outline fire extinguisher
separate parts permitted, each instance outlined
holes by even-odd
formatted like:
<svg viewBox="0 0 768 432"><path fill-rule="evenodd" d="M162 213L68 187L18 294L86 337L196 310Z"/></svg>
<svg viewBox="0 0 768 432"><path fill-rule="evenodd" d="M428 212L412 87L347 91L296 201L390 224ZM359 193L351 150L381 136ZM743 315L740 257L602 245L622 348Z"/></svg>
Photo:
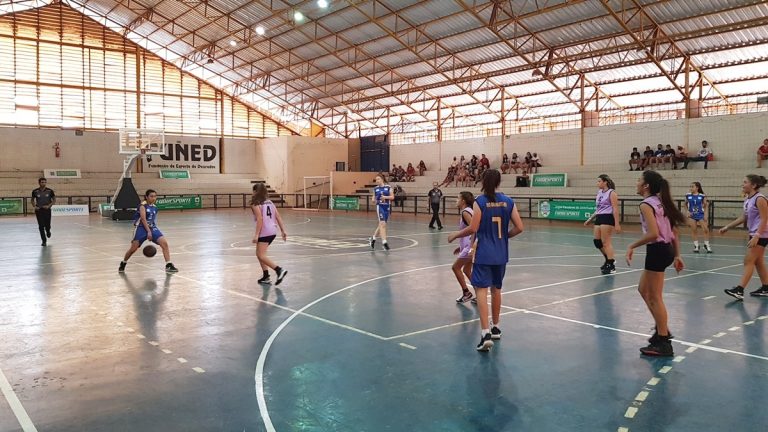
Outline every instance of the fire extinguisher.
<svg viewBox="0 0 768 432"><path fill-rule="evenodd" d="M60 158L61 154L61 150L59 142L56 142L53 147L55 153L55 157L58 158Z"/></svg>

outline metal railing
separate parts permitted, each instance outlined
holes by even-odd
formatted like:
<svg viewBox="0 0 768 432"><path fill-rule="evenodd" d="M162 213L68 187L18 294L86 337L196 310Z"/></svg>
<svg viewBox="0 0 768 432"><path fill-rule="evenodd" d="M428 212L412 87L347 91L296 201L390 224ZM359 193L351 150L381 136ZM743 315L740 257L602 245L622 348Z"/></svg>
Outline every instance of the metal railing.
<svg viewBox="0 0 768 432"><path fill-rule="evenodd" d="M218 209L247 208L251 197L250 193L232 193L228 194L201 194L159 195L159 198L201 196L202 209ZM742 200L709 199L708 220L711 227L722 226L743 214ZM538 202L546 201L594 202L594 198L574 197L519 197L514 198L521 216L525 218L538 218ZM432 214L428 195L411 195L401 200L397 198L391 208L392 213ZM111 196L99 195L74 195L70 196L57 196L58 204L83 204L88 205L90 212L98 212L99 204L111 202ZM620 223L639 223L639 205L642 199L619 199ZM269 195L278 208L305 208L304 193L285 194L274 193ZM448 214L459 215L454 205L454 197L442 196L440 206L440 213L443 217ZM330 196L326 194L307 194L306 203L322 203L321 209L330 209ZM357 197L360 201L360 211L370 212L375 211L375 205L367 194L351 194L347 197ZM2 197L0 200L11 199L23 201L23 215L34 214L31 197L16 197ZM684 209L685 201L681 199L676 201L678 208Z"/></svg>

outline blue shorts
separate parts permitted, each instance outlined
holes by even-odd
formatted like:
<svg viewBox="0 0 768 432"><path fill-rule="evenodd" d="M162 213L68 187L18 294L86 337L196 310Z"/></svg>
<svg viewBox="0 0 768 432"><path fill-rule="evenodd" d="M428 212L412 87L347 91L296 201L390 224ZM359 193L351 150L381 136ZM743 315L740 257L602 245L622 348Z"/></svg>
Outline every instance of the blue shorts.
<svg viewBox="0 0 768 432"><path fill-rule="evenodd" d="M506 264L492 265L479 264L475 263L472 268L471 285L476 288L487 288L492 287L501 289L506 269Z"/></svg>
<svg viewBox="0 0 768 432"><path fill-rule="evenodd" d="M702 214L695 214L695 213L690 215L691 219L695 221L695 222L699 222L703 220L704 219L704 215Z"/></svg>
<svg viewBox="0 0 768 432"><path fill-rule="evenodd" d="M140 244L147 240L148 235L143 225L139 225L135 227L134 234L132 241L136 241ZM156 227L151 228L153 240L152 241L156 243L163 235L161 231Z"/></svg>
<svg viewBox="0 0 768 432"><path fill-rule="evenodd" d="M387 206L377 205L377 213L379 221L386 222L388 221L390 211L389 206Z"/></svg>

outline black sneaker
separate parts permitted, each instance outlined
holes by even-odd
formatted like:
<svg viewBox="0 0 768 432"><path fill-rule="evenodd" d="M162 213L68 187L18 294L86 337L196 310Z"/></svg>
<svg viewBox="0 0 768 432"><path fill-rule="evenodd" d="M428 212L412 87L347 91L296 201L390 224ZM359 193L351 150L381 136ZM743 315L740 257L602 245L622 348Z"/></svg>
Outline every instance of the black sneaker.
<svg viewBox="0 0 768 432"><path fill-rule="evenodd" d="M501 338L501 330L496 326L492 326L491 331L490 329L491 338L494 340L500 340Z"/></svg>
<svg viewBox="0 0 768 432"><path fill-rule="evenodd" d="M46 247L47 246L47 242L45 241L44 240L41 244L42 247Z"/></svg>
<svg viewBox="0 0 768 432"><path fill-rule="evenodd" d="M46 233L47 238L51 238L51 231L49 230L47 230Z"/></svg>
<svg viewBox="0 0 768 432"><path fill-rule="evenodd" d="M443 226L439 226L438 229L438 230L442 230L443 228Z"/></svg>
<svg viewBox="0 0 768 432"><path fill-rule="evenodd" d="M700 246L694 246L693 253L697 253L696 254L700 253Z"/></svg>
<svg viewBox="0 0 768 432"><path fill-rule="evenodd" d="M368 241L371 248L373 251L375 244L375 239L373 237L369 237Z"/></svg>
<svg viewBox="0 0 768 432"><path fill-rule="evenodd" d="M607 261L602 265L600 267L601 272L605 270L608 266L609 265Z"/></svg>
<svg viewBox="0 0 768 432"><path fill-rule="evenodd" d="M608 263L601 271L603 275L614 274L616 273L615 263Z"/></svg>
<svg viewBox="0 0 768 432"><path fill-rule="evenodd" d="M177 273L178 271L178 270L171 262L167 263L165 267L165 271L168 273Z"/></svg>
<svg viewBox="0 0 768 432"><path fill-rule="evenodd" d="M732 296L738 300L743 300L744 290L744 288L740 286L736 286L730 289L725 289L724 292L728 295Z"/></svg>
<svg viewBox="0 0 768 432"><path fill-rule="evenodd" d="M670 357L674 356L674 354L670 339L668 336L657 336L657 339L649 344L647 347L640 348L640 352L644 355L649 356L666 357Z"/></svg>
<svg viewBox="0 0 768 432"><path fill-rule="evenodd" d="M710 245L705 244L704 247L706 251L706 253L711 254L713 253L713 251Z"/></svg>
<svg viewBox="0 0 768 432"><path fill-rule="evenodd" d="M653 343L655 341L660 337L657 332L656 327L653 327L653 333L651 337L648 340L649 343ZM673 336L670 331L669 334L667 337L670 339L674 339L674 336Z"/></svg>
<svg viewBox="0 0 768 432"><path fill-rule="evenodd" d="M481 339L479 343L476 347L477 351L482 352L486 352L490 351L494 344L490 332L483 337L481 337Z"/></svg>
<svg viewBox="0 0 768 432"><path fill-rule="evenodd" d="M388 244L389 243L384 242L383 244L383 248L388 251L389 249L390 251L390 248Z"/></svg>
<svg viewBox="0 0 768 432"><path fill-rule="evenodd" d="M763 285L758 289L749 293L751 296L760 297L768 297L768 285Z"/></svg>
<svg viewBox="0 0 768 432"><path fill-rule="evenodd" d="M257 283L262 284L271 284L271 279L269 274L268 274L266 275L265 275L261 278L257 280Z"/></svg>
<svg viewBox="0 0 768 432"><path fill-rule="evenodd" d="M471 292L467 290L468 291L464 292L462 296L456 299L457 304L458 303L465 303L474 300L474 297Z"/></svg>
<svg viewBox="0 0 768 432"><path fill-rule="evenodd" d="M121 273L124 273L127 262L123 261L121 261L119 265L119 269L117 270Z"/></svg>
<svg viewBox="0 0 768 432"><path fill-rule="evenodd" d="M275 284L275 285L279 285L283 280L286 276L288 272L286 270L281 268L277 274L277 278Z"/></svg>

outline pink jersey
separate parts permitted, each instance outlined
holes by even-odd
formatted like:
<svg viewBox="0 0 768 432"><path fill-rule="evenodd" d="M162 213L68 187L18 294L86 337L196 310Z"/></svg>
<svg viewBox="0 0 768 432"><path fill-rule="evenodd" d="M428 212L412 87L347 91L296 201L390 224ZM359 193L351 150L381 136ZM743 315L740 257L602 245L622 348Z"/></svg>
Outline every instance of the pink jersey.
<svg viewBox="0 0 768 432"><path fill-rule="evenodd" d="M595 202L596 202L596 214L613 214L613 209L610 197L614 189L606 189L605 191L601 190L598 191Z"/></svg>
<svg viewBox="0 0 768 432"><path fill-rule="evenodd" d="M274 203L270 200L266 200L260 205L263 224L261 230L258 235L258 237L267 237L277 235L277 211Z"/></svg>
<svg viewBox="0 0 768 432"><path fill-rule="evenodd" d="M661 200L655 194L644 199L641 204L644 203L650 205L653 210L658 230L658 236L654 243L672 243L674 239L674 232L670 222L666 215ZM647 234L648 230L647 222L644 218L641 211L640 218L643 232Z"/></svg>
<svg viewBox="0 0 768 432"><path fill-rule="evenodd" d="M761 223L761 220L757 203L757 200L766 197L760 193L756 193L751 197L746 198L744 202L744 213L750 237L757 235L761 238L765 238L768 237L768 225L763 232L757 233Z"/></svg>

